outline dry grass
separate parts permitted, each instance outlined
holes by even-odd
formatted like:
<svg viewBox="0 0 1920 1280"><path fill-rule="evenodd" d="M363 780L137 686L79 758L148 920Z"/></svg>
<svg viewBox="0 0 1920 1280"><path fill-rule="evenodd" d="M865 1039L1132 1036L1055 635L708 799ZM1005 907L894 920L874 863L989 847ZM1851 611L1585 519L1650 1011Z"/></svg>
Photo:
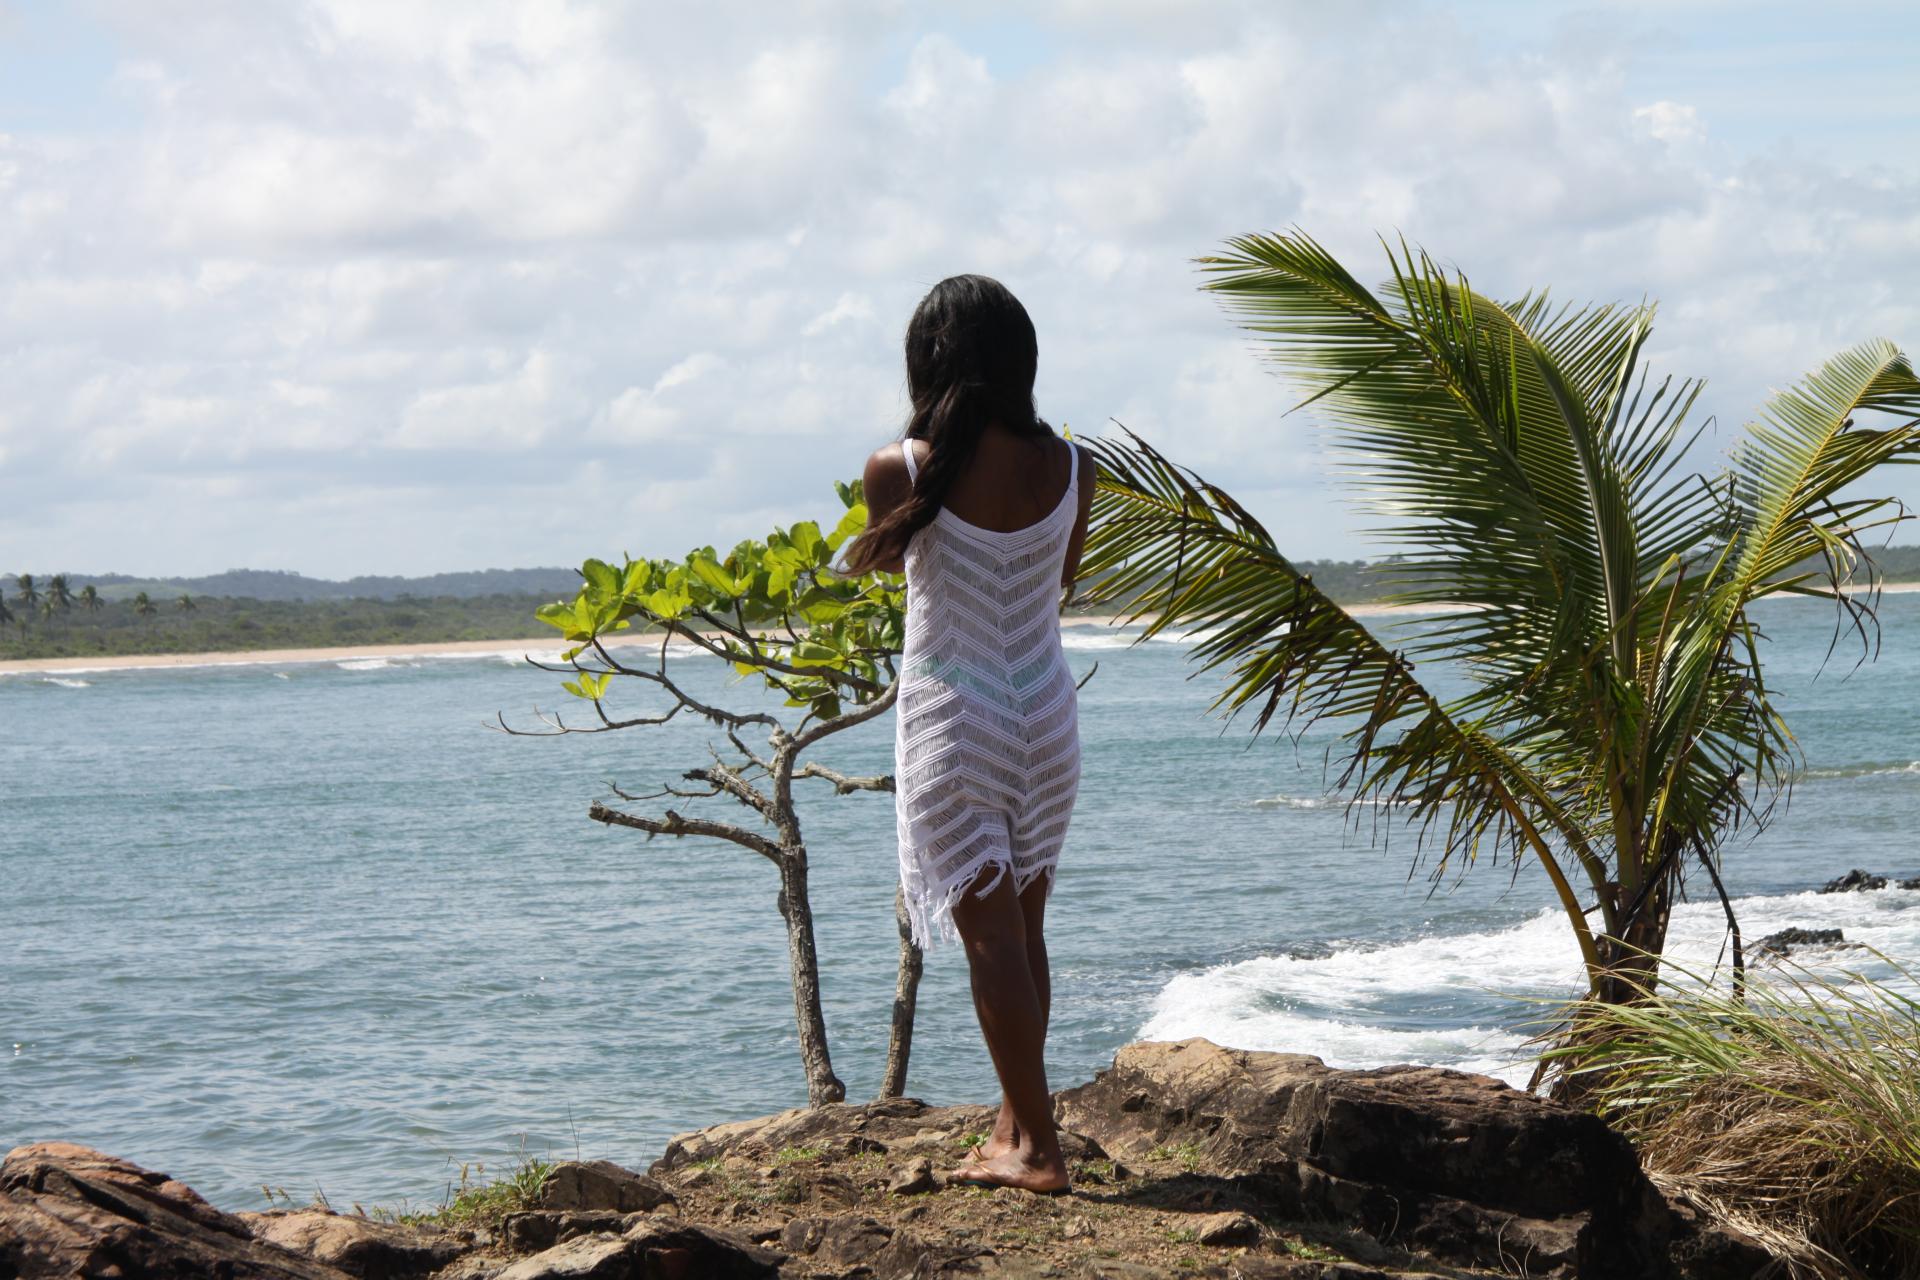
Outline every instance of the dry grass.
<svg viewBox="0 0 1920 1280"><path fill-rule="evenodd" d="M1771 977L1749 981L1744 999L1668 965L1668 987L1630 1007L1578 1004L1569 1012L1582 1034L1549 1053L1553 1070L1584 1079L1600 1111L1635 1143L1652 1178L1769 1247L1796 1277L1920 1276L1920 1004L1894 987L1850 972L1824 977L1787 963ZM1897 984L1920 990L1920 977L1889 960Z"/></svg>

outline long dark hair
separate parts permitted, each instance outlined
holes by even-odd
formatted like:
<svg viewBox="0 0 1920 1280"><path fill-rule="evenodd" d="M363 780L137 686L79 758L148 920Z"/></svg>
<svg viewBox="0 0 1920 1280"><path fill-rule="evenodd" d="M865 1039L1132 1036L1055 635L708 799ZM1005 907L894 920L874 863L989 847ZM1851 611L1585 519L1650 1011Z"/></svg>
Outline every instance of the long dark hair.
<svg viewBox="0 0 1920 1280"><path fill-rule="evenodd" d="M1006 286L986 276L968 274L948 278L935 285L917 306L906 331L905 354L911 413L903 438L926 441L930 450L907 499L867 529L846 554L849 571L862 574L902 554L912 535L935 519L953 482L966 471L987 424L996 423L1019 437L1051 435L1051 427L1037 416L1032 396L1037 367L1037 337L1028 313Z"/></svg>

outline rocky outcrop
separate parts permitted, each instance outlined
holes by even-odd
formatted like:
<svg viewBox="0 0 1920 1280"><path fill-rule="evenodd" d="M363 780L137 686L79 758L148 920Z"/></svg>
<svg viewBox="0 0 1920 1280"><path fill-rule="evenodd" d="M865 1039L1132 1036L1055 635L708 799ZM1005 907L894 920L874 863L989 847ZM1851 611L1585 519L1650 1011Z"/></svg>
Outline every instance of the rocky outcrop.
<svg viewBox="0 0 1920 1280"><path fill-rule="evenodd" d="M541 1205L548 1210L601 1210L622 1213L647 1212L675 1202L673 1194L651 1177L631 1171L608 1160L562 1162L553 1168L541 1190Z"/></svg>
<svg viewBox="0 0 1920 1280"><path fill-rule="evenodd" d="M1530 1275L1649 1277L1661 1274L1671 1230L1663 1200L1642 1175L1630 1147L1597 1118L1510 1088L1497 1080L1438 1068L1397 1067L1340 1072L1309 1056L1227 1050L1203 1040L1128 1045L1094 1082L1061 1095L1060 1119L1123 1159L1157 1148L1182 1145L1194 1151L1197 1170L1256 1187L1271 1210L1289 1217L1333 1219L1451 1262L1488 1267L1513 1266Z"/></svg>
<svg viewBox="0 0 1920 1280"><path fill-rule="evenodd" d="M361 1280L408 1280L428 1276L461 1254L464 1243L447 1234L376 1221L359 1215L345 1215L319 1209L235 1214L255 1238L334 1267Z"/></svg>
<svg viewBox="0 0 1920 1280"><path fill-rule="evenodd" d="M225 1280L346 1280L351 1273L255 1237L241 1218L217 1210L189 1188L163 1174L76 1144L54 1142L15 1147L0 1163L0 1275L24 1277L180 1277L221 1277Z"/></svg>
<svg viewBox="0 0 1920 1280"><path fill-rule="evenodd" d="M1862 869L1856 868L1826 883L1818 892L1824 894L1878 890L1886 888L1889 882L1886 877L1872 874ZM1903 887L1907 887L1907 883L1903 882Z"/></svg>
<svg viewBox="0 0 1920 1280"><path fill-rule="evenodd" d="M1630 1149L1595 1118L1478 1076L1426 1067L1339 1071L1310 1056L1238 1051L1197 1040L1128 1045L1094 1081L1056 1097L1075 1193L1061 1197L948 1185L945 1176L992 1125L993 1111L981 1106L935 1107L910 1099L792 1111L677 1136L646 1175L601 1160L556 1166L534 1204L474 1231L430 1232L318 1211L223 1215L178 1182L79 1147L20 1148L0 1170L0 1276L214 1276L284 1280L370 1280L431 1275L434 1280L653 1280L657 1277L1068 1277L1142 1280L1163 1275L1233 1280L1374 1280L1430 1274L1652 1280L1748 1280L1767 1266L1763 1253L1662 1198L1643 1176Z"/></svg>

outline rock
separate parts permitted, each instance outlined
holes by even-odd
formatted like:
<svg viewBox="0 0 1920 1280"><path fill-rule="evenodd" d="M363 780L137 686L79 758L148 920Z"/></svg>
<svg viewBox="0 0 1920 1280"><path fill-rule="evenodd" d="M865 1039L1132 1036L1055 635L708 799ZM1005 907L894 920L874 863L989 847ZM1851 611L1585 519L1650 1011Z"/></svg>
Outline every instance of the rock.
<svg viewBox="0 0 1920 1280"><path fill-rule="evenodd" d="M542 1207L553 1210L610 1210L625 1213L651 1210L676 1201L672 1193L652 1178L604 1160L586 1162L570 1161L556 1165L544 1185L540 1197Z"/></svg>
<svg viewBox="0 0 1920 1280"><path fill-rule="evenodd" d="M1791 927L1765 936L1754 945L1753 954L1756 959L1771 956L1786 956L1796 947L1821 945L1828 946L1845 943L1843 931L1837 928L1829 929L1808 929L1797 927Z"/></svg>
<svg viewBox="0 0 1920 1280"><path fill-rule="evenodd" d="M363 1280L398 1280L427 1275L446 1265L462 1252L462 1246L446 1234L317 1209L236 1214L256 1238L337 1268Z"/></svg>
<svg viewBox="0 0 1920 1280"><path fill-rule="evenodd" d="M1343 1224L1458 1265L1524 1268L1532 1276L1651 1277L1663 1274L1671 1225L1663 1200L1642 1175L1631 1148L1596 1117L1517 1090L1490 1078L1437 1068L1392 1067L1366 1071L1335 1071L1313 1056L1227 1050L1203 1040L1126 1045L1094 1082L1061 1094L1057 1110L1065 1124L1125 1158L1159 1147L1190 1144L1198 1153L1197 1173L1229 1179L1278 1214Z"/></svg>
<svg viewBox="0 0 1920 1280"><path fill-rule="evenodd" d="M937 1108L913 1098L895 1098L863 1104L832 1104L817 1108L800 1108L757 1119L724 1124L675 1136L648 1172L657 1179L712 1158L751 1158L756 1165L784 1150L796 1148L848 1148L897 1156L937 1151L943 1156L956 1155L961 1136L990 1130L998 1108L972 1105ZM1063 1131L1060 1136L1063 1153L1069 1161L1103 1159L1107 1153L1083 1135Z"/></svg>
<svg viewBox="0 0 1920 1280"><path fill-rule="evenodd" d="M194 1191L165 1175L79 1145L55 1142L15 1147L0 1163L0 1275L24 1277L220 1276L227 1280L345 1280L352 1273L255 1238L242 1220L214 1208Z"/></svg>
<svg viewBox="0 0 1920 1280"><path fill-rule="evenodd" d="M1345 1262L1326 1262L1292 1258L1255 1255L1248 1255L1234 1260L1227 1274L1233 1280L1446 1280L1441 1276L1431 1272L1384 1271L1368 1266Z"/></svg>
<svg viewBox="0 0 1920 1280"><path fill-rule="evenodd" d="M507 1247L517 1253L528 1253L546 1249L580 1236L604 1232L621 1233L633 1226L638 1215L607 1209L595 1210L526 1210L507 1214L501 1220L500 1235Z"/></svg>
<svg viewBox="0 0 1920 1280"><path fill-rule="evenodd" d="M578 1237L518 1261L499 1273L495 1280L652 1280L656 1277L684 1277L688 1280L756 1280L777 1275L783 1256L726 1232L664 1219L646 1218L622 1235L598 1233Z"/></svg>
<svg viewBox="0 0 1920 1280"><path fill-rule="evenodd" d="M1895 887L1905 890L1920 890L1920 877L1915 877L1898 880Z"/></svg>
<svg viewBox="0 0 1920 1280"><path fill-rule="evenodd" d="M914 1159L904 1166L889 1181L887 1188L889 1193L897 1195L912 1195L930 1192L938 1188L939 1184L930 1161L926 1159Z"/></svg>
<svg viewBox="0 0 1920 1280"><path fill-rule="evenodd" d="M1260 1239L1260 1224L1249 1215L1238 1211L1210 1215L1199 1220L1193 1228L1197 1240L1200 1244L1214 1246L1237 1246L1254 1244Z"/></svg>
<svg viewBox="0 0 1920 1280"><path fill-rule="evenodd" d="M1873 875L1862 869L1856 868L1824 885L1818 892L1825 894L1885 889L1888 883L1886 877Z"/></svg>
<svg viewBox="0 0 1920 1280"><path fill-rule="evenodd" d="M496 1280L502 1271L509 1265L507 1261L498 1257L480 1253L466 1254L433 1275L432 1280Z"/></svg>
<svg viewBox="0 0 1920 1280"><path fill-rule="evenodd" d="M624 1238L608 1234L598 1234L577 1238L518 1261L499 1273L495 1280L571 1280L577 1278L596 1280L623 1280L641 1275L644 1263L638 1258L635 1246Z"/></svg>
<svg viewBox="0 0 1920 1280"><path fill-rule="evenodd" d="M853 1267L867 1263L892 1243L895 1233L893 1228L868 1216L849 1214L828 1218L801 1218L790 1221L780 1234L780 1247L788 1253L808 1255L816 1262L839 1267Z"/></svg>

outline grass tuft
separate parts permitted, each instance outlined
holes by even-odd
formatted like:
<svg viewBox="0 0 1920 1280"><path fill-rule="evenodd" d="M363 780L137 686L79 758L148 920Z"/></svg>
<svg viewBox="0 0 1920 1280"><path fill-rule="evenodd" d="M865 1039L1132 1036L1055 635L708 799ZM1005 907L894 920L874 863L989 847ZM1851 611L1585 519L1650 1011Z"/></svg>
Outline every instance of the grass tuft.
<svg viewBox="0 0 1920 1280"><path fill-rule="evenodd" d="M1747 979L1744 1000L1672 965L1661 991L1625 1007L1580 1001L1567 1011L1578 1033L1546 1055L1553 1070L1584 1081L1598 1110L1635 1143L1651 1178L1770 1248L1800 1276L1920 1275L1920 1003L1893 986L1849 972L1823 977L1787 961L1772 977ZM1920 990L1920 975L1888 959L1897 985Z"/></svg>
<svg viewBox="0 0 1920 1280"><path fill-rule="evenodd" d="M449 1183L445 1198L439 1206L426 1210L395 1210L377 1207L365 1214L375 1220L440 1229L471 1229L496 1227L507 1214L539 1207L543 1189L555 1166L553 1162L522 1155L509 1166L503 1176L488 1180L485 1163L460 1164L457 1179Z"/></svg>

